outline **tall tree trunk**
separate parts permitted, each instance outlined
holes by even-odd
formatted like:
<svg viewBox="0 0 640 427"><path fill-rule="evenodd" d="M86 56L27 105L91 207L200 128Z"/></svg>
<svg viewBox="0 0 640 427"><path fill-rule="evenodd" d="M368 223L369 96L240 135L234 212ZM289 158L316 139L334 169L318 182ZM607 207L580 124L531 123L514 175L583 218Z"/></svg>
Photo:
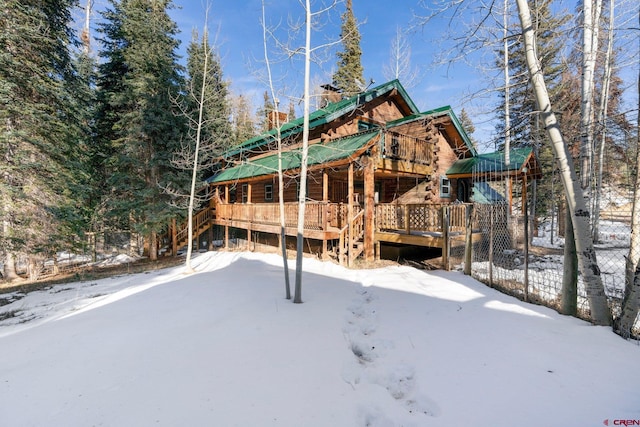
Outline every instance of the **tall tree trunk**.
<svg viewBox="0 0 640 427"><path fill-rule="evenodd" d="M593 155L593 135L594 109L593 105L595 81L595 68L597 56L598 43L599 23L602 4L601 0L583 0L583 44L581 106L581 145L580 154L581 158L580 179L585 199L590 201Z"/></svg>
<svg viewBox="0 0 640 427"><path fill-rule="evenodd" d="M4 271L3 273L5 280L11 281L19 278L16 269L16 258L14 254L8 251L5 256L4 263Z"/></svg>
<svg viewBox="0 0 640 427"><path fill-rule="evenodd" d="M278 192L279 210L280 232L280 242L285 282L285 299L291 299L290 280L286 242L286 223L284 199L284 180L282 164L282 141L280 117L277 105L276 94L273 83L270 63L268 55L267 42L267 33L265 11L265 5L264 0L262 2L262 11L263 41L266 69L267 67L268 81L274 105L276 109L275 114L276 135L278 155Z"/></svg>
<svg viewBox="0 0 640 427"><path fill-rule="evenodd" d="M305 50L304 92L303 133L301 160L300 185L298 205L297 241L296 268L294 303L301 303L302 279L303 244L304 244L304 224L306 200L307 163L308 159L309 131L310 93L309 87L310 83L311 31L311 11L310 0L306 0L306 27Z"/></svg>
<svg viewBox="0 0 640 427"><path fill-rule="evenodd" d="M578 266L576 249L573 228L570 213L568 209L564 209L565 221L565 232L564 257L561 297L561 312L566 315L577 316L577 294L578 272Z"/></svg>
<svg viewBox="0 0 640 427"><path fill-rule="evenodd" d="M504 99L505 131L505 141L504 145L505 157L505 164L508 168L510 164L510 151L511 135L510 112L510 85L509 62L508 30L508 22L509 0L504 0L503 23L503 44L504 56L503 61L504 70L503 68L505 86L504 93L505 101ZM511 191L510 184L508 190Z"/></svg>
<svg viewBox="0 0 640 427"><path fill-rule="evenodd" d="M195 193L197 178L199 167L199 155L201 136L203 123L204 105L207 81L208 65L208 61L209 55L207 42L208 38L208 32L207 28L208 14L208 6L205 12L205 24L203 37L204 57L204 61L202 75L202 81L198 106L198 117L196 133L196 137L192 172L190 193L188 207L188 242L186 258L185 272L190 273L194 272L191 262L193 247L193 218L195 197Z"/></svg>
<svg viewBox="0 0 640 427"><path fill-rule="evenodd" d="M510 82L509 59L508 30L509 0L504 0L503 23L503 27L504 71L504 83L505 81L504 96L505 134L504 136L505 140L504 144L505 164L508 169L510 165L511 127L510 114ZM512 207L512 180L510 176L506 180L506 194L508 195L509 205L507 212L507 217L509 223L511 221Z"/></svg>
<svg viewBox="0 0 640 427"><path fill-rule="evenodd" d="M634 191L633 212L632 210L631 238L629 254L626 260L626 268L625 291L621 309L621 314L615 326L616 332L625 337L629 337L635 321L640 310L640 70L638 76L638 114L636 128L636 175ZM640 26L640 13L639 11L638 21Z"/></svg>
<svg viewBox="0 0 640 427"><path fill-rule="evenodd" d="M158 257L157 233L156 231L151 231L149 237L149 259L152 261L156 261Z"/></svg>
<svg viewBox="0 0 640 427"><path fill-rule="evenodd" d="M609 93L612 68L612 59L614 30L615 8L615 0L610 0L608 41L604 67L604 72L597 123L600 125L600 137L598 153L598 164L594 194L593 221L593 238L594 242L599 242L599 232L600 204L602 192L602 184L604 161L604 155L607 132L607 115Z"/></svg>
<svg viewBox="0 0 640 427"><path fill-rule="evenodd" d="M589 215L580 183L576 174L573 162L552 108L543 75L536 54L536 45L529 7L526 0L516 0L522 29L527 62L538 107L541 112L548 135L557 158L561 176L573 225L579 267L585 286L590 306L592 323L599 325L610 325L612 320L604 289L590 232Z"/></svg>

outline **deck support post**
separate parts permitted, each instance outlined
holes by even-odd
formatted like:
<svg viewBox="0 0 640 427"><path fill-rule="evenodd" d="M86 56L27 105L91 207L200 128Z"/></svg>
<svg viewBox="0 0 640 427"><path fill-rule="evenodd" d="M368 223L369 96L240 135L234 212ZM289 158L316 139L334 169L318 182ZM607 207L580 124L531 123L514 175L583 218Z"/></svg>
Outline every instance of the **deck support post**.
<svg viewBox="0 0 640 427"><path fill-rule="evenodd" d="M211 219L209 222L207 238L207 250L209 251L213 251L214 249L214 245L213 241L214 237L214 225Z"/></svg>
<svg viewBox="0 0 640 427"><path fill-rule="evenodd" d="M372 262L374 259L374 253L375 223L374 219L375 213L375 199L374 162L371 157L365 158L364 175L364 246L365 262Z"/></svg>
<svg viewBox="0 0 640 427"><path fill-rule="evenodd" d="M354 168L353 163L350 163L348 170L348 197L347 218L348 228L347 245L348 267L352 267L352 259L354 239L353 232L353 213L354 209L353 205L354 201Z"/></svg>
<svg viewBox="0 0 640 427"><path fill-rule="evenodd" d="M230 218L225 218L224 233L225 234L224 239L224 246L227 251L229 248L229 224ZM224 186L225 194L225 203L228 204L230 203L229 192L229 186L228 184Z"/></svg>
<svg viewBox="0 0 640 427"><path fill-rule="evenodd" d="M329 179L328 174L326 169L322 169L323 181L323 188L322 190L324 207L323 205L323 229L326 233L329 227L329 202L328 185ZM322 241L322 260L328 260L328 246L326 236Z"/></svg>
<svg viewBox="0 0 640 427"><path fill-rule="evenodd" d="M524 301L529 303L529 278L528 274L529 260L529 218L527 192L527 176L526 167L524 170L522 184L522 207L524 218Z"/></svg>
<svg viewBox="0 0 640 427"><path fill-rule="evenodd" d="M251 214L247 228L247 251L251 251L252 236L251 235L252 231L253 215L253 209L251 209ZM248 184L247 182L247 187L246 204L251 205L252 184L250 181Z"/></svg>

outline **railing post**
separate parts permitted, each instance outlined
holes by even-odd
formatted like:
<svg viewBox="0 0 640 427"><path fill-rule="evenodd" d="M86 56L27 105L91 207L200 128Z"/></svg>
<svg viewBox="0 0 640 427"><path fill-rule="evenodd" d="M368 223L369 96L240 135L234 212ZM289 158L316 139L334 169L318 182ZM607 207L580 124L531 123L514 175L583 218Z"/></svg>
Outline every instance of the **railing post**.
<svg viewBox="0 0 640 427"><path fill-rule="evenodd" d="M408 236L410 233L410 223L409 206L410 205L406 204L404 206L403 204L404 211L403 213L404 217L404 221L405 231Z"/></svg>
<svg viewBox="0 0 640 427"><path fill-rule="evenodd" d="M465 244L465 258L464 275L471 275L472 253L472 247L473 243L472 236L472 219L473 205L469 203L466 207L466 214L465 223L466 227Z"/></svg>
<svg viewBox="0 0 640 427"><path fill-rule="evenodd" d="M354 168L353 163L350 163L348 170L348 204L347 208L348 214L347 213L348 229L348 246L347 250L348 258L348 266L351 267L352 261L352 256L354 240L353 231L353 216L354 208L353 210L354 196Z"/></svg>
<svg viewBox="0 0 640 427"><path fill-rule="evenodd" d="M443 266L446 272L450 270L450 252L449 229L449 220L450 222L449 213L449 206L443 206L442 211L442 229L443 243L442 252Z"/></svg>

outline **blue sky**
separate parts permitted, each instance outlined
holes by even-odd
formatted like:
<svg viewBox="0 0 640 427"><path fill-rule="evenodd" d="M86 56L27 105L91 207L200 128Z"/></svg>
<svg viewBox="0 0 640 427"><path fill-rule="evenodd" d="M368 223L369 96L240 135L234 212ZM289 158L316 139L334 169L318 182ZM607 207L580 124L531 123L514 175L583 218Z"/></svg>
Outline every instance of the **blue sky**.
<svg viewBox="0 0 640 427"><path fill-rule="evenodd" d="M485 85L487 77L476 70L477 66L458 63L448 66L435 66L435 58L447 49L447 42L442 39L449 32L455 32L460 20L455 20L450 29L448 18L433 20L426 26L416 26L416 16L424 16L428 12L419 4L432 0L353 0L354 13L360 25L362 56L365 80L373 79L376 85L386 82L382 69L391 62L390 46L398 28L404 31L411 48L411 62L413 67L419 68L421 76L419 83L412 87L403 82L413 100L422 111L450 105L458 115L464 107L471 116L476 128L474 136L480 143L480 152L495 149L490 142L494 127L490 112L498 102L493 99L474 99L469 95ZM269 89L264 79L259 76L265 72L263 38L261 23L262 0L209 0L210 6L208 25L211 37L220 54L224 76L230 82L233 93L248 96L256 109L263 103L263 93ZM172 0L175 8L169 11L180 31L181 44L179 54L186 60L186 50L194 30L202 32L205 24L205 12L207 0ZM280 40L286 40L285 30L289 30L291 22L304 22L303 0L266 0L267 21L269 28L278 28L277 35ZM274 66L273 74L279 91L278 96L283 105L288 106L287 97L301 97L303 90L303 68L302 57ZM321 28L315 29L312 35L312 48L337 40L340 32L341 16L345 8L344 0L338 0L337 6L328 14L322 14ZM334 52L342 46L322 50L324 60L313 67L311 81L316 85L330 82L337 60ZM102 18L98 12L107 7L108 0L95 0L92 27ZM312 0L312 11L317 12L322 4L328 4L333 0ZM270 58L274 62L278 50L271 39L268 45ZM79 8L75 14L78 30L85 15ZM293 43L297 47L303 46L302 38ZM93 48L101 48L97 42ZM80 0L83 6L87 0ZM299 105L298 114L302 113Z"/></svg>
<svg viewBox="0 0 640 427"><path fill-rule="evenodd" d="M489 77L490 69L495 61L491 49L484 51L484 58L479 54L467 56L464 62L435 66L437 57L446 52L456 35L462 36L466 25L470 25L480 9L485 14L480 2L471 1L464 4L468 9L463 20L459 17L450 21L446 16L432 20L425 26L416 26L416 16L425 16L428 12L421 4L437 4L437 0L352 0L354 13L360 25L362 56L365 80L373 79L376 84L384 83L383 67L390 62L390 45L398 27L407 31L406 36L411 48L411 64L420 69L422 78L418 84L407 89L417 106L423 111L448 105L459 115L463 107L470 115L477 131L472 135L478 142L480 152L495 150L492 140L495 121L493 111L498 104L495 91L478 98L478 92L501 83L501 78ZM250 97L257 109L262 103L262 95L269 87L259 75L265 72L261 18L262 0L209 0L210 8L208 23L212 41L218 48L225 78L230 81L232 92ZM179 53L184 57L193 30L202 31L205 21L205 6L208 0L173 0L175 7L170 13L180 30L181 47ZM303 0L266 0L267 22L270 28L280 27L277 33L280 40L287 40L284 31L290 28L289 22L303 22ZM300 97L303 92L303 63L299 59L287 61L274 68L274 79L279 90L278 97L284 105L288 105L287 97ZM322 28L314 30L312 37L312 48L338 39L341 24L340 17L345 7L343 0L338 0L338 6L328 15L323 15ZM324 51L325 60L312 69L312 84L329 83L336 64L335 48ZM627 84L634 85L637 78L637 42L631 37L631 62L620 72ZM637 90L626 90L624 97L631 110L637 107ZM577 0L559 0L559 7L575 10ZM333 0L312 0L312 8L314 12ZM277 49L272 39L269 43L269 56L274 61ZM96 0L95 12L104 8L108 0ZM637 16L637 6L631 5L632 16ZM300 48L303 44L299 38L293 45ZM100 19L99 14L95 13L95 19Z"/></svg>
<svg viewBox="0 0 640 427"><path fill-rule="evenodd" d="M251 96L258 105L262 102L262 94L268 88L258 75L264 72L263 53L263 39L261 23L261 0L224 1L212 0L209 15L209 29L220 53L225 77L231 81L233 91ZM407 90L422 111L450 104L458 115L464 106L471 113L475 107L463 104L468 98L467 93L477 88L480 83L481 76L476 76L470 68L459 64L452 67L434 67L433 61L443 47L437 42L443 31L447 30L448 22L435 21L427 27L419 27L408 33L407 38L411 46L413 66L420 68L423 77L418 85ZM360 24L362 58L365 80L373 79L377 85L384 82L383 67L390 62L390 45L398 27L406 30L414 26L416 15L425 15L426 11L419 4L418 0L375 1L353 0L353 7L356 18ZM190 39L193 28L201 31L204 25L204 0L173 0L178 8L170 12L182 32L182 53ZM268 27L289 28L288 21L302 22L304 12L298 0L267 0L266 6ZM274 71L275 79L283 78L286 95L297 96L302 95L303 79L303 65L299 59L285 63ZM323 16L322 28L312 33L312 47L337 39L340 31L340 16L344 10L345 4L340 2L332 13ZM335 48L325 52L326 60L313 68L312 81L327 83L336 64ZM482 123L477 123L478 133L490 133L493 127L489 123L482 130ZM270 58L275 58L275 43L269 42ZM280 30L281 40L287 39ZM315 12L320 6L311 6Z"/></svg>

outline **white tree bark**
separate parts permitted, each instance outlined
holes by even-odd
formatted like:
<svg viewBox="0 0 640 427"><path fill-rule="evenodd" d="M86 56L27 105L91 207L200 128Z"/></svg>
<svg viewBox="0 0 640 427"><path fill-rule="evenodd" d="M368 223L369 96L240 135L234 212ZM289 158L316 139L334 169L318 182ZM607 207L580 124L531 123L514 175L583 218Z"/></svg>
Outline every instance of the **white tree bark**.
<svg viewBox="0 0 640 427"><path fill-rule="evenodd" d="M187 248L185 272L190 273L194 272L191 262L193 247L193 216L197 175L199 168L199 155L204 108L207 78L209 53L207 44L208 38L207 24L208 14L208 7L205 13L205 22L203 38L204 56L202 83L200 90L200 94L198 108L198 116L192 173L188 210L188 244Z"/></svg>
<svg viewBox="0 0 640 427"><path fill-rule="evenodd" d="M305 0L305 6L306 19L305 26L306 35L305 40L304 59L305 63L304 80L303 113L303 136L301 156L301 162L300 181L298 201L297 243L296 264L295 290L293 303L302 303L302 280L304 228L304 223L306 203L306 190L309 134L310 92L311 39L311 11L310 0Z"/></svg>
<svg viewBox="0 0 640 427"><path fill-rule="evenodd" d="M504 91L505 101L504 105L505 123L505 142L504 146L505 156L505 165L508 167L510 163L511 123L510 125L510 85L509 62L508 28L508 22L509 0L504 0L503 23L503 45L504 55L503 59L504 63L504 77L505 87ZM511 191L510 185L507 191ZM510 180L508 180L509 184L510 184Z"/></svg>
<svg viewBox="0 0 640 427"><path fill-rule="evenodd" d="M591 312L591 321L598 325L611 325L611 317L590 232L589 215L580 183L576 174L573 162L552 108L541 68L536 54L535 39L530 12L527 0L516 0L522 29L526 59L537 103L555 154L558 160L558 164L571 216L574 232L579 267L586 290Z"/></svg>
<svg viewBox="0 0 640 427"><path fill-rule="evenodd" d="M612 58L614 33L615 7L615 0L610 0L609 13L609 27L607 49L605 59L604 70L598 115L598 121L600 133L600 137L598 153L598 167L596 175L596 179L594 195L593 222L593 238L594 242L599 242L599 214L602 191L602 183L604 163L604 154L607 132L607 116L608 102L612 69Z"/></svg>
<svg viewBox="0 0 640 427"><path fill-rule="evenodd" d="M279 211L281 250L282 255L285 280L285 295L286 299L291 299L290 281L288 265L288 261L286 243L286 223L284 203L284 180L282 166L282 146L281 125L276 92L274 87L267 45L267 32L265 10L265 2L262 0L262 7L263 44L264 49L265 63L267 71L268 82L275 111L275 121L276 137L278 156L278 189Z"/></svg>
<svg viewBox="0 0 640 427"><path fill-rule="evenodd" d="M583 54L582 65L581 118L581 184L584 191L585 189L585 197L589 198L591 183L593 156L594 147L593 144L593 135L594 109L593 105L595 80L595 68L597 56L599 28L599 23L602 5L602 0L583 0Z"/></svg>
<svg viewBox="0 0 640 427"><path fill-rule="evenodd" d="M389 64L383 66L383 75L386 80L398 79L406 89L416 86L420 80L420 72L418 68L412 66L411 61L411 46L401 28L397 27L395 36L391 42L390 57Z"/></svg>
<svg viewBox="0 0 640 427"><path fill-rule="evenodd" d="M637 88L639 97L638 100L638 112L636 126L636 175L632 216L632 225L631 238L629 254L627 258L627 266L625 285L625 292L621 310L621 314L616 326L616 330L622 337L629 337L631 334L631 330L640 310L640 168L640 126L640 69L638 75ZM640 10L638 16L638 22L640 28Z"/></svg>

